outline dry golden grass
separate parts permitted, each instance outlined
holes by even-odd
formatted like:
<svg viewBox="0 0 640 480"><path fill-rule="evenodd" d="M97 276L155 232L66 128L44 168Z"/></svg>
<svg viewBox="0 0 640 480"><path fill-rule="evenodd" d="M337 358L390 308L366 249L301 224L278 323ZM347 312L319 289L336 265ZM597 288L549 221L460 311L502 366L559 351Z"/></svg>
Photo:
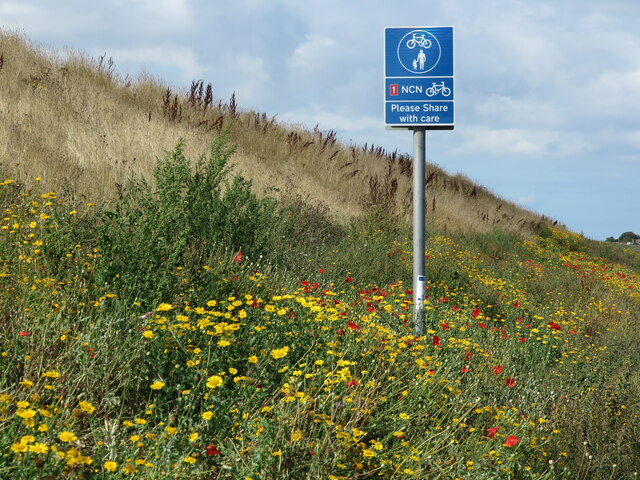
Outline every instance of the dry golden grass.
<svg viewBox="0 0 640 480"><path fill-rule="evenodd" d="M131 175L141 175L150 179L156 159L173 148L180 137L185 140L187 156L194 158L206 151L211 140L223 126L229 129L230 140L239 146L233 160L239 172L252 181L258 192L273 186L283 195L300 198L307 202L323 205L339 219L347 219L364 213L375 205L411 220L411 161L406 156L389 154L380 148L346 146L337 141L334 132L323 132L280 123L263 113L241 110L233 98L225 102L208 97L202 81L181 92L173 92L159 80L143 76L135 79L121 78L113 72L113 60L109 58L90 59L78 52L51 53L14 33L0 32L0 110L3 120L0 124L0 161L5 174L15 176L27 183L40 176L50 189L58 191L70 183L76 193L94 201L113 198ZM463 176L451 176L436 166L428 165L427 195L429 227L454 232L484 232L497 225L511 232L527 235L537 231L547 219L497 197Z"/></svg>

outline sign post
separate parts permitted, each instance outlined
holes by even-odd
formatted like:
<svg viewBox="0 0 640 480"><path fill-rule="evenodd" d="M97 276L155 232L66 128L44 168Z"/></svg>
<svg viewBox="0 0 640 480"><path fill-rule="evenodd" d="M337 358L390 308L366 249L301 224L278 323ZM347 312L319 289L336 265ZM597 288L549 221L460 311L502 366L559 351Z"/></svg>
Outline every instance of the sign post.
<svg viewBox="0 0 640 480"><path fill-rule="evenodd" d="M426 220L425 198L426 194L426 129L454 129L454 80L453 27L386 27L385 32L385 126L390 129L413 129L413 292L414 308L413 319L415 336L421 336L425 334L424 307L426 274L425 270Z"/></svg>

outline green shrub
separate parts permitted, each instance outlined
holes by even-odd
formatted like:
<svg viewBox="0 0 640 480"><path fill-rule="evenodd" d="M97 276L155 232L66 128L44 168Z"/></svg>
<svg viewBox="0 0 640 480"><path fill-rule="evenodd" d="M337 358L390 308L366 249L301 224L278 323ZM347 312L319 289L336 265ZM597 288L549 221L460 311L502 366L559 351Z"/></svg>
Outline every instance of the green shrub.
<svg viewBox="0 0 640 480"><path fill-rule="evenodd" d="M193 280L206 290L224 288L224 277L233 275L239 266L269 255L285 222L279 222L280 212L276 201L268 196L260 198L253 193L251 182L237 175L230 178L231 168L229 162L236 147L228 146L225 133L213 140L208 156L202 155L193 165L184 153L184 143L179 141L174 150L158 161L154 173L155 189L144 179L132 179L121 199L111 208L103 211L98 227L98 246L101 256L97 269L98 278L102 284L117 285L120 290L144 303L152 304L162 299L168 299L194 289ZM212 269L219 275L203 274Z"/></svg>

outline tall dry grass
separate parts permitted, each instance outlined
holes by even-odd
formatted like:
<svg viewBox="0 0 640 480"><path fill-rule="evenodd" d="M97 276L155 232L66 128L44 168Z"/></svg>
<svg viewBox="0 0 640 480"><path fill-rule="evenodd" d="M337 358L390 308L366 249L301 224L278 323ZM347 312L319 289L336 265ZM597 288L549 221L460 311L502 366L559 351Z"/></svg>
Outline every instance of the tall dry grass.
<svg viewBox="0 0 640 480"><path fill-rule="evenodd" d="M232 160L243 176L252 180L257 192L273 186L283 195L325 207L339 219L353 218L375 207L405 218L408 223L411 218L411 160L408 156L389 152L373 145L346 145L340 142L333 131L326 132L278 122L276 117L239 108L234 97L224 101L215 98L215 87L200 80L180 91L174 91L160 80L143 75L136 78L122 77L114 72L114 59L105 55L94 60L77 51L52 52L14 33L0 31L0 110L3 120L0 125L0 161L7 175L19 176L25 182L41 176L51 189L59 191L71 184L76 194L95 200L114 198L130 176L135 175L150 179L156 159L174 147L178 139L184 139L187 157L195 158L197 152L205 151L213 136L223 128L229 129L229 138L239 146ZM487 232L497 225L508 231L525 235L537 232L549 220L500 198L461 175L450 175L435 165L428 165L427 211L429 228L453 232Z"/></svg>

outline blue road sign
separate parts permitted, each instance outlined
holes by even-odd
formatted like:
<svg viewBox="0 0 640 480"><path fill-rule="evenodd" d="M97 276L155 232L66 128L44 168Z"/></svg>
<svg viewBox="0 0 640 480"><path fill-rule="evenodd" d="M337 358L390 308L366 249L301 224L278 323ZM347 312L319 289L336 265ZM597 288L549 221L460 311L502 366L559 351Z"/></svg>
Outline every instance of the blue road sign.
<svg viewBox="0 0 640 480"><path fill-rule="evenodd" d="M453 44L453 27L386 27L385 32L385 125L392 128L408 128L416 126L423 126L427 128L445 128L452 129L454 125L454 67Z"/></svg>

